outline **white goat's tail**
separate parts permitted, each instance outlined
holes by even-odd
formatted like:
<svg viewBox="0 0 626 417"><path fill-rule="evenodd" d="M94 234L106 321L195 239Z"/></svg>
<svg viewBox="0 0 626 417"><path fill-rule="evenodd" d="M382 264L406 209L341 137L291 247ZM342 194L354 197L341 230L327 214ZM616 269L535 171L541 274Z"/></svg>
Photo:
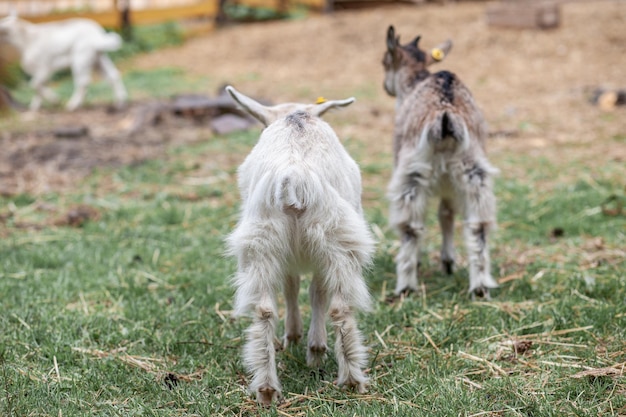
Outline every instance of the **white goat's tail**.
<svg viewBox="0 0 626 417"><path fill-rule="evenodd" d="M451 138L455 140L462 149L466 149L469 145L470 141L470 135L465 121L462 116L449 110L444 110L437 113L426 125L422 132L422 136L420 139L420 147L428 146L433 146L447 138Z"/></svg>
<svg viewBox="0 0 626 417"><path fill-rule="evenodd" d="M276 207L281 209L284 213L302 213L307 209L312 207L324 199L325 189L324 185L319 176L313 172L305 172L298 167L292 167L284 173L273 183L273 201Z"/></svg>
<svg viewBox="0 0 626 417"><path fill-rule="evenodd" d="M245 206L246 211L255 212L262 212L268 210L274 210L288 214L301 214L325 201L325 195L328 191L324 184L318 175L312 172L303 170L295 166L286 170L277 176L271 172L266 173L257 183Z"/></svg>
<svg viewBox="0 0 626 417"><path fill-rule="evenodd" d="M94 41L94 45L96 50L100 52L110 52L115 51L121 48L123 43L122 39L120 35L114 32L108 32L103 34L99 38Z"/></svg>

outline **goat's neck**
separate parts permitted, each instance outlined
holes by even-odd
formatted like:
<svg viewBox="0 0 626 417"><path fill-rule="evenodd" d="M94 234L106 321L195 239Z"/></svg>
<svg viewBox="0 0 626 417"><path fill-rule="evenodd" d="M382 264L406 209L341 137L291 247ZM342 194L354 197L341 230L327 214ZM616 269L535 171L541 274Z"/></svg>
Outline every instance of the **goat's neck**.
<svg viewBox="0 0 626 417"><path fill-rule="evenodd" d="M397 100L397 106L399 107L407 96L414 90L415 86L430 76L430 72L426 69L423 69L418 71L412 70L409 68L405 68L405 70L399 72L397 80L396 92Z"/></svg>

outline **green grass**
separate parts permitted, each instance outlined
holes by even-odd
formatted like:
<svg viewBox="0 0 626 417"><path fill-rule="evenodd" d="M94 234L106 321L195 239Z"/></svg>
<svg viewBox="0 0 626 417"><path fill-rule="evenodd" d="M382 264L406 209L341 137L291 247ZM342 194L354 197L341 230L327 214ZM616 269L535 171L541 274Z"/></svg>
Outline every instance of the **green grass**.
<svg viewBox="0 0 626 417"><path fill-rule="evenodd" d="M150 98L168 98L182 91L200 91L206 84L206 80L186 74L182 69L175 67L162 67L157 69L137 71L133 70L125 71L122 78L131 100L138 100ZM95 77L94 82L89 85L85 100L85 104L110 103L114 100L112 88L102 77ZM67 75L49 83L49 87L56 93L62 106L68 101L72 94L74 86L71 76ZM21 103L29 104L34 94L32 89L24 79L12 92L14 99ZM51 104L46 102L45 106L58 108L59 104Z"/></svg>
<svg viewBox="0 0 626 417"><path fill-rule="evenodd" d="M395 237L386 224L385 182L389 174L389 163L363 162L363 175L379 183L369 186L366 214L380 238L374 264L366 277L376 302L374 312L360 316L359 322L370 348L371 391L363 396L334 387L337 365L331 354L322 373L306 368L304 345L278 353L279 371L287 404L260 410L245 392L245 373L240 357L247 319L230 320L234 261L223 256L223 239L237 221L238 201L233 166L217 166L208 172L202 163L218 154L244 155L255 142L257 131L172 149L165 159L112 171L98 171L72 194L20 195L0 200L0 292L0 415L7 416L231 416L236 415L387 416L394 415L439 416L598 416L626 414L626 379L606 373L593 377L574 378L579 371L615 366L622 371L626 360L626 216L602 212L602 201L620 191L616 173L624 171L618 162L607 161L592 174L550 184L555 169L548 160L530 160L519 157L494 162L506 172L506 166L525 166L529 176L511 179L503 174L497 181L500 227L492 242L493 271L505 281L489 301L472 302L467 296L468 280L464 261L452 277L443 276L436 265L440 239L432 209L421 277L426 293L389 303L385 300L394 284ZM99 215L79 228L53 226L54 220L78 203L97 209ZM200 186L185 185L185 178L201 173L218 179ZM347 145L358 160L368 153L355 139ZM310 317L305 284L300 293L305 324ZM533 342L527 352L515 354L511 341ZM541 181L542 193L533 186ZM42 205L56 210L39 210ZM459 251L464 260L460 236Z"/></svg>

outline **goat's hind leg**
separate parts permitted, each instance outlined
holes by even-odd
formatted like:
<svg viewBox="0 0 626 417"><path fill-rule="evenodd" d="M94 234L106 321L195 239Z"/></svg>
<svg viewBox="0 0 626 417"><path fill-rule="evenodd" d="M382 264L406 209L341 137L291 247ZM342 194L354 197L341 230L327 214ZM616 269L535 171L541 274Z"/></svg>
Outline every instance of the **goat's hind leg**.
<svg viewBox="0 0 626 417"><path fill-rule="evenodd" d="M286 303L285 332L283 343L283 348L287 348L289 344L297 344L301 338L303 333L303 326L298 304L298 298L300 286L300 276L296 274L286 276L284 292Z"/></svg>
<svg viewBox="0 0 626 417"><path fill-rule="evenodd" d="M238 255L238 271L235 278L236 287L234 309L238 316L251 310L253 322L246 332L246 341L243 351L244 362L251 377L248 389L256 395L258 403L269 405L275 400L281 399L281 386L277 375L275 338L278 320L277 295L285 276L281 268L283 261L273 254L280 253L276 245L272 245L273 239L259 240L259 236L268 236L268 228L263 224L256 225L240 224L230 238L231 250Z"/></svg>
<svg viewBox="0 0 626 417"><path fill-rule="evenodd" d="M115 95L117 107L121 108L127 102L128 95L119 72L107 54L101 53L98 58L98 64L101 71L112 87Z"/></svg>
<svg viewBox="0 0 626 417"><path fill-rule="evenodd" d="M449 275L454 272L455 257L454 240L454 216L455 214L453 202L448 199L442 198L438 210L438 217L442 234L441 262L442 270Z"/></svg>
<svg viewBox="0 0 626 417"><path fill-rule="evenodd" d="M468 252L470 285L469 290L473 297L482 297L489 300L490 296L489 288L498 288L497 282L492 278L490 270L490 260L488 244L488 236L490 229L490 222L467 222L464 227L465 240Z"/></svg>
<svg viewBox="0 0 626 417"><path fill-rule="evenodd" d="M332 297L329 312L330 316L335 332L335 353L338 366L338 374L337 385L355 388L360 393L364 393L367 391L368 379L362 370L365 366L367 361L367 352L363 342L363 337L357 326L353 311L349 304L345 301L341 294L337 294Z"/></svg>
<svg viewBox="0 0 626 417"><path fill-rule="evenodd" d="M474 296L489 298L489 289L498 287L497 282L492 278L490 270L490 261L488 241L489 234L495 224L496 213L495 198L492 188L492 182L488 170L475 164L468 172L465 194L465 214L464 235L468 256L470 284L469 290Z"/></svg>
<svg viewBox="0 0 626 417"><path fill-rule="evenodd" d="M327 292L323 285L322 278L316 274L313 278L309 290L312 313L310 326L308 334L307 351L307 365L314 368L318 368L326 357L327 348L326 313L328 307Z"/></svg>
<svg viewBox="0 0 626 417"><path fill-rule="evenodd" d="M419 249L425 232L424 221L428 199L427 193L421 184L424 176L416 172L408 174L397 172L392 179L390 186L391 205L390 212L391 223L397 228L401 240L400 248L396 257L396 264L397 280L394 292L397 296L406 291L418 291L418 277Z"/></svg>
<svg viewBox="0 0 626 417"><path fill-rule="evenodd" d="M274 339L276 332L278 312L274 296L265 295L260 298L259 304L255 308L252 325L247 330L247 340L244 350L244 360L248 369L252 375L252 379L249 385L249 389L256 394L257 402L268 407L272 402L282 399L281 386L278 378L275 357L275 350Z"/></svg>
<svg viewBox="0 0 626 417"><path fill-rule="evenodd" d="M360 394L366 391L368 380L363 371L367 361L367 352L354 315L357 310L367 311L371 306L371 298L362 274L363 267L368 262L374 243L370 236L365 223L356 216L346 216L337 220L343 225L330 233L324 234L325 238L318 241L321 256L316 263L321 266L314 276L311 292L311 301L313 309L313 317L309 337L309 350L308 354L309 364L322 359L325 352L326 333L322 313L325 309L327 297L330 299L328 311L335 334L334 350L338 366L338 375L337 384L356 388ZM322 233L311 233L311 239L319 237Z"/></svg>

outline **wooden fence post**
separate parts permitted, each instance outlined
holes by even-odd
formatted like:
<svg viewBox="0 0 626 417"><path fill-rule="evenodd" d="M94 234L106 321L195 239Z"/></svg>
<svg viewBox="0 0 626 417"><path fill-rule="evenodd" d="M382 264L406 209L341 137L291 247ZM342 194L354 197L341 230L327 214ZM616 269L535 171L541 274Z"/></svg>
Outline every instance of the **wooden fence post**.
<svg viewBox="0 0 626 417"><path fill-rule="evenodd" d="M119 25L123 39L126 41L132 41L133 36L132 29L131 13L130 0L113 0L115 10L119 15Z"/></svg>
<svg viewBox="0 0 626 417"><path fill-rule="evenodd" d="M560 22L560 14L559 3L554 0L503 0L503 1L489 4L486 10L487 24L491 26L522 29L526 28L533 29L548 29L558 27Z"/></svg>

